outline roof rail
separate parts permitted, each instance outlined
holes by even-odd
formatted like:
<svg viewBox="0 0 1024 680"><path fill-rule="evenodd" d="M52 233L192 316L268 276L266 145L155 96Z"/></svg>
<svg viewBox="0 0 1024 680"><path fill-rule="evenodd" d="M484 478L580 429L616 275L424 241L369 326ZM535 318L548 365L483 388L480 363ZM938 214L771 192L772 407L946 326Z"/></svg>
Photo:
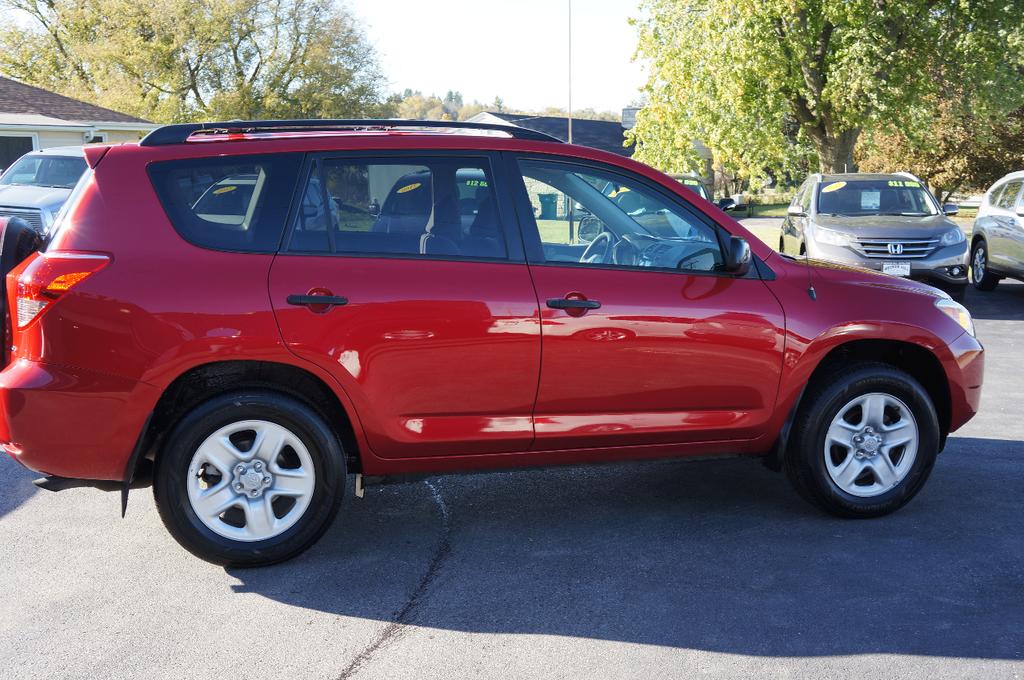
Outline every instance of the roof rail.
<svg viewBox="0 0 1024 680"><path fill-rule="evenodd" d="M456 129L503 132L516 139L564 143L555 137L526 128L499 124L451 121L429 121L398 119L306 119L300 120L225 121L166 125L153 130L141 140L140 146L159 146L184 143L195 133L218 134L241 134L264 131L291 132L309 131L368 130L417 129L421 130L440 129Z"/></svg>

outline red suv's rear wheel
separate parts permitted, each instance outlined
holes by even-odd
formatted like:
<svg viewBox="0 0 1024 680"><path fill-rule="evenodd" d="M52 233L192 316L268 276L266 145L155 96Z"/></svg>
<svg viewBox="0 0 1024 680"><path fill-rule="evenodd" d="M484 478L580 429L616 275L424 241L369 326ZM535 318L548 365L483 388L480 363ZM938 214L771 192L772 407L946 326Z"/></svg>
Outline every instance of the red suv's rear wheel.
<svg viewBox="0 0 1024 680"><path fill-rule="evenodd" d="M246 391L218 396L189 413L173 431L157 462L154 490L162 519L176 539L196 556L220 564L246 566L264 565L288 559L312 545L328 527L337 512L343 493L345 475L344 458L336 437L320 416L298 401L272 392Z"/></svg>

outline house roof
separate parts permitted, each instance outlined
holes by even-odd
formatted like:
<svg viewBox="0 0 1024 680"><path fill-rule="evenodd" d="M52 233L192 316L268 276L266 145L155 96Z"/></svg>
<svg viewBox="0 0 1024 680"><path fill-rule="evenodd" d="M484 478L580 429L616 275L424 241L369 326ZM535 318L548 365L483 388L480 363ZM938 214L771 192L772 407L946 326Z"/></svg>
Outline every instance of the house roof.
<svg viewBox="0 0 1024 680"><path fill-rule="evenodd" d="M573 143L598 149L628 157L633 154L633 146L624 147L624 129L619 122L573 118L572 123ZM545 133L564 141L568 141L568 117L540 116L499 112L486 112L475 116L472 120L488 116L503 122Z"/></svg>
<svg viewBox="0 0 1024 680"><path fill-rule="evenodd" d="M20 114L29 117L28 124L39 121L39 117L45 117L50 120L57 119L56 124L70 122L81 123L138 123L146 126L150 125L149 121L67 97L36 87L6 78L0 76L0 114L9 119L11 114Z"/></svg>

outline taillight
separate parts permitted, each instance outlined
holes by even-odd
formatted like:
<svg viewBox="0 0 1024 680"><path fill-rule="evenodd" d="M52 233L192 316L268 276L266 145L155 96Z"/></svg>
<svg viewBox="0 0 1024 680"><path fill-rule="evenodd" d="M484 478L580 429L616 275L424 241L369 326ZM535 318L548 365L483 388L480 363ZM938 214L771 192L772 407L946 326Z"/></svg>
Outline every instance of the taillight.
<svg viewBox="0 0 1024 680"><path fill-rule="evenodd" d="M77 285L106 266L111 259L106 255L87 253L54 252L43 253L31 260L18 276L16 292L16 322L19 329L26 327L65 294Z"/></svg>

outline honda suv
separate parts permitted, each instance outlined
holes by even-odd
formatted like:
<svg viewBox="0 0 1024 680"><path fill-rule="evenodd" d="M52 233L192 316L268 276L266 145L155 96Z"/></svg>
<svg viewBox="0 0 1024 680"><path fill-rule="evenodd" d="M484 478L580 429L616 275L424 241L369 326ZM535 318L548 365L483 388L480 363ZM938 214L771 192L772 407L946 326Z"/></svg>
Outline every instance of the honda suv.
<svg viewBox="0 0 1024 680"><path fill-rule="evenodd" d="M157 129L138 144L85 148L88 169L47 243L12 270L7 279L11 356L0 377L0 444L14 459L45 476L36 483L52 491L82 485L119 488L125 504L129 488L152 482L159 513L173 536L197 556L222 564L257 565L288 559L311 545L335 518L350 474L358 497L367 482L402 475L651 458L735 455L759 457L786 474L802 497L837 516L874 517L896 510L921 490L948 435L974 416L981 393L983 354L967 310L933 287L881 274L782 256L750 236L741 225L661 172L616 155L565 144L532 131L491 125L397 121L280 121L174 125ZM17 221L8 224L4 242L19 236Z"/></svg>
<svg viewBox="0 0 1024 680"><path fill-rule="evenodd" d="M811 175L799 189L787 212L780 239L779 250L813 258L878 270L887 274L921 280L943 289L956 298L962 298L968 283L968 247L964 232L949 218L959 211L953 203L941 206L920 181L909 174L899 173L890 175L858 173L827 175Z"/></svg>

